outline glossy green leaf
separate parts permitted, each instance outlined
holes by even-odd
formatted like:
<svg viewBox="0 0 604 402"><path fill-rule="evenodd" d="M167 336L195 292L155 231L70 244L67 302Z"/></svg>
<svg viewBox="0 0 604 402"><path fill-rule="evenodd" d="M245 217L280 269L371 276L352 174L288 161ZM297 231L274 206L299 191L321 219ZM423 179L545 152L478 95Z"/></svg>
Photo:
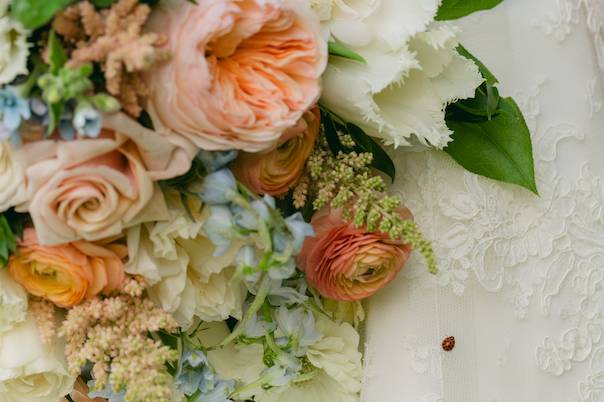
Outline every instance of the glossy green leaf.
<svg viewBox="0 0 604 402"><path fill-rule="evenodd" d="M369 136L359 127L349 122L346 127L349 134L360 148L364 152L369 152L373 154L373 160L371 166L376 169L386 174L394 181L396 171L394 163L390 157L374 139Z"/></svg>
<svg viewBox="0 0 604 402"><path fill-rule="evenodd" d="M11 17L22 23L24 27L31 29L35 29L44 25L50 21L56 13L71 4L75 0L12 0L11 5Z"/></svg>
<svg viewBox="0 0 604 402"><path fill-rule="evenodd" d="M455 119L448 119L447 124L454 133L453 140L445 150L450 155L461 165L468 170L474 173L498 180L519 185L538 195L538 191L535 182L531 137L522 113L513 99L509 98L501 98L499 108L499 113L491 119L480 121L466 121Z"/></svg>
<svg viewBox="0 0 604 402"><path fill-rule="evenodd" d="M49 54L48 54L50 65L50 70L52 73L56 73L64 66L68 59L64 49L55 31L53 29L49 36L49 40L48 44L49 50Z"/></svg>
<svg viewBox="0 0 604 402"><path fill-rule="evenodd" d="M478 67L480 72L485 79L487 83L493 85L499 82L491 71L479 60L464 47L460 44L456 49L458 53L464 57L473 61Z"/></svg>
<svg viewBox="0 0 604 402"><path fill-rule="evenodd" d="M468 15L478 11L485 10L493 8L502 2L504 0L443 0L437 14L436 19L441 21L457 19Z"/></svg>
<svg viewBox="0 0 604 402"><path fill-rule="evenodd" d="M350 49L343 44L339 42L334 41L330 41L328 44L328 50L330 55L335 56L341 57L363 63L364 63L365 65L366 61L361 55Z"/></svg>

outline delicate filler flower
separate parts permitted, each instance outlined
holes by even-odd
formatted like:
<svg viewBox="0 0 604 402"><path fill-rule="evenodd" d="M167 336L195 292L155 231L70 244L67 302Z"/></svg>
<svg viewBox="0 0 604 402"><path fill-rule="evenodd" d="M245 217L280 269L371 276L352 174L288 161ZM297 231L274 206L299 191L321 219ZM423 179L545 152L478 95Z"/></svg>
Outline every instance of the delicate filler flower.
<svg viewBox="0 0 604 402"><path fill-rule="evenodd" d="M53 22L53 27L65 40L75 43L77 47L71 55L68 66L77 67L90 62L100 63L106 80L106 87L109 93L118 97L124 110L131 115L138 116L142 110L142 101L148 94L148 90L141 76L142 72L166 56L157 48L162 39L155 33L143 33L142 30L151 10L149 6L137 0L120 0L107 9L98 11L90 1L78 2L57 15Z"/></svg>
<svg viewBox="0 0 604 402"><path fill-rule="evenodd" d="M322 104L343 118L361 127L370 135L381 138L388 144L409 145L414 137L421 143L443 148L450 140L451 132L445 124L444 111L446 105L459 99L473 97L476 88L483 80L475 64L457 53L457 28L433 21L440 4L440 0L417 0L413 1L385 0L379 1L315 0L315 9L323 20L322 27L335 39L359 54L366 60L365 64L342 58L332 58L323 78Z"/></svg>
<svg viewBox="0 0 604 402"><path fill-rule="evenodd" d="M411 247L401 242L392 241L388 235L380 232L370 232L364 227L356 228L354 224L345 222L340 211L327 208L315 214L311 222L317 237L307 238L297 260L300 267L306 273L307 281L323 295L332 299L344 301L353 301L369 297L393 280L409 258ZM401 212L407 220L412 216L407 209Z"/></svg>
<svg viewBox="0 0 604 402"><path fill-rule="evenodd" d="M98 139L83 139L67 142L43 141L24 144L21 149L31 163L26 172L29 202L27 206L33 220L41 244L56 244L83 239L92 241L120 234L124 228L132 226L142 221L167 219L167 211L163 195L155 181L174 177L187 172L194 154L194 149L185 150L170 143L167 138L143 127L122 113L105 116L104 128Z"/></svg>
<svg viewBox="0 0 604 402"><path fill-rule="evenodd" d="M317 106L311 111L306 113L296 126L286 131L278 147L267 153L241 153L232 166L233 171L237 178L251 190L259 194L268 194L274 196L279 196L289 191L298 181L304 170L305 164L313 149L318 134L320 130L320 114Z"/></svg>
<svg viewBox="0 0 604 402"><path fill-rule="evenodd" d="M126 254L125 246L115 244L104 246L81 241L57 246L42 246L38 244L35 229L27 228L24 233L24 238L19 244L17 253L10 259L8 269L12 277L30 293L36 296L44 298L62 307L69 307L78 304L86 298L90 298L100 293L110 293L120 289L124 278L124 271L122 261Z"/></svg>
<svg viewBox="0 0 604 402"><path fill-rule="evenodd" d="M29 33L19 22L9 17L6 13L7 6L0 7L0 85L7 84L14 80L18 75L27 73L27 60L29 53L29 44L27 40Z"/></svg>
<svg viewBox="0 0 604 402"><path fill-rule="evenodd" d="M320 93L319 81L327 60L327 47L320 34L319 22L306 1L292 0L199 0L194 3L172 0L161 3L150 19L149 30L164 35L169 39L165 48L173 55L170 61L149 73L147 83L151 87L150 107L164 126L189 139L200 148L211 150L238 149L253 152L270 149L278 141L285 130L295 125L307 109L316 102Z"/></svg>

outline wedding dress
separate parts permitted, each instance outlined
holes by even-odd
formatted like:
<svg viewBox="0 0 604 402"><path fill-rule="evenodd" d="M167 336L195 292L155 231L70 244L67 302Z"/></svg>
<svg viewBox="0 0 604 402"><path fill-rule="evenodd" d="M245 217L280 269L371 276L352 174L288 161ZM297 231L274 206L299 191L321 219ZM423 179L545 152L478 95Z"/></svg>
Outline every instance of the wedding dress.
<svg viewBox="0 0 604 402"><path fill-rule="evenodd" d="M416 255L396 281L367 303L365 382L362 401L366 402L604 402L604 0L506 0L495 9L460 20L462 43L499 77L501 94L515 97L523 111L532 133L539 197L519 187L499 183L467 173L443 152L396 152L399 176L393 189L400 192L427 237L433 239L441 272L435 277L427 273L421 259ZM445 337L454 336L456 347L446 353L440 345Z"/></svg>

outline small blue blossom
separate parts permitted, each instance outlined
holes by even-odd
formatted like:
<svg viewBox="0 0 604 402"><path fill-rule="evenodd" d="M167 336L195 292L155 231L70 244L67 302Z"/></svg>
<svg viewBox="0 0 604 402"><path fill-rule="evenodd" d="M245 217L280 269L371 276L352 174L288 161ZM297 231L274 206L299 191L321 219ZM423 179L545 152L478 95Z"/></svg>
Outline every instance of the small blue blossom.
<svg viewBox="0 0 604 402"><path fill-rule="evenodd" d="M316 235L311 225L305 221L301 213L298 212L292 215L285 220L289 231L293 237L292 244L293 242L294 253L298 253L301 249L303 244L306 237L312 236Z"/></svg>
<svg viewBox="0 0 604 402"><path fill-rule="evenodd" d="M199 196L208 204L214 205L230 203L237 195L235 178L230 170L226 169L222 169L215 172L211 173L205 178L202 189Z"/></svg>
<svg viewBox="0 0 604 402"><path fill-rule="evenodd" d="M276 339L276 343L281 346L291 346L293 352L295 356L303 356L306 352L307 347L315 343L321 339L321 334L315 329L315 320L312 313L302 308L298 308L291 310L287 309L285 306L281 306L275 314L275 320L277 323L281 336Z"/></svg>
<svg viewBox="0 0 604 402"><path fill-rule="evenodd" d="M212 205L210 208L210 214L203 226L203 231L210 240L216 247L214 254L214 256L219 256L224 255L231 245L233 239L237 237L233 224L233 215L228 207L219 205Z"/></svg>
<svg viewBox="0 0 604 402"><path fill-rule="evenodd" d="M89 391L88 396L93 399L96 398L104 398L108 400L108 402L125 402L125 397L126 391L123 391L116 393L112 390L111 383L110 385L109 381L104 389L100 390ZM87 385L88 385L89 389L94 389L95 385L95 381L88 381Z"/></svg>
<svg viewBox="0 0 604 402"><path fill-rule="evenodd" d="M285 262L282 262L276 265L273 265L269 271L269 275L271 279L278 280L288 279L288 278L292 277L295 272L296 268L296 263L292 258L288 258Z"/></svg>
<svg viewBox="0 0 604 402"><path fill-rule="evenodd" d="M201 161L208 172L210 173L221 169L227 165L231 162L237 157L238 153L236 150L222 151L213 151L202 150L197 154L197 158Z"/></svg>
<svg viewBox="0 0 604 402"><path fill-rule="evenodd" d="M269 208L273 208L270 203L266 198L253 200L250 204L252 211L239 206L234 206L233 209L236 224L241 227L248 230L257 230L259 224L258 220L260 219L265 222L270 222L271 216Z"/></svg>
<svg viewBox="0 0 604 402"><path fill-rule="evenodd" d="M271 305L275 306L299 304L303 304L308 300L308 296L306 296L307 284L304 279L301 278L284 284L283 281L279 281L275 280L271 282L271 287L269 291L268 298Z"/></svg>
<svg viewBox="0 0 604 402"><path fill-rule="evenodd" d="M256 248L249 245L245 245L239 249L235 258L235 263L239 270L245 274L247 270L252 270L257 267L258 263L256 256Z"/></svg>
<svg viewBox="0 0 604 402"><path fill-rule="evenodd" d="M178 369L175 378L175 382L179 389L186 395L193 395L198 394L194 401L213 402L226 402L231 401L228 397L234 388L234 382L220 379L211 366L206 356L201 350L187 348L186 347L179 362Z"/></svg>
<svg viewBox="0 0 604 402"><path fill-rule="evenodd" d="M96 138L101 131L102 125L102 117L98 110L97 111L94 107L87 105L77 107L72 122L74 127L77 132L88 137Z"/></svg>
<svg viewBox="0 0 604 402"><path fill-rule="evenodd" d="M259 318L256 314L251 317L244 329L244 335L247 337L252 339L264 337L267 333L274 331L276 327L276 324L267 322Z"/></svg>
<svg viewBox="0 0 604 402"><path fill-rule="evenodd" d="M14 134L21 124L22 120L28 120L31 116L31 112L28 101L17 95L15 91L11 88L10 88L0 90L0 114L1 118L0 123L0 139L5 140L9 139Z"/></svg>

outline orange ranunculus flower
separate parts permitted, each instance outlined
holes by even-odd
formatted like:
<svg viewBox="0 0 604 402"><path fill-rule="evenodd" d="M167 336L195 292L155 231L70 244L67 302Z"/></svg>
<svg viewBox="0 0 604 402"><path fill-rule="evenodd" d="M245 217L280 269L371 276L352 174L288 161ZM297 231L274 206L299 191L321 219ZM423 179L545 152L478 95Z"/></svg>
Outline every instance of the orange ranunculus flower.
<svg viewBox="0 0 604 402"><path fill-rule="evenodd" d="M8 270L10 275L30 293L36 296L44 298L61 307L68 307L76 305L86 298L91 298L100 293L109 293L119 289L125 277L122 259L127 255L127 249L124 245L116 244L103 245L82 241L53 246L39 246L35 230L28 227L25 231L23 240L19 242L17 253L9 260Z"/></svg>
<svg viewBox="0 0 604 402"><path fill-rule="evenodd" d="M255 152L271 149L280 139L285 130L293 126L318 99L320 94L320 78L327 64L327 45L321 34L319 20L306 1L292 0L199 0L192 2L173 0L161 2L155 9L146 28L167 38L165 48L173 56L166 63L148 72L147 83L150 89L149 110L165 128L187 138L200 148L208 150L225 150L234 149Z"/></svg>
<svg viewBox="0 0 604 402"><path fill-rule="evenodd" d="M267 153L262 154L254 153L241 153L232 165L232 169L236 177L251 190L259 194L268 194L274 196L283 195L296 184L303 172L305 164L313 149L316 138L320 130L320 113L317 106L305 114L296 126L288 130L284 135L284 140L278 147Z"/></svg>
<svg viewBox="0 0 604 402"><path fill-rule="evenodd" d="M323 295L334 300L347 301L361 300L372 295L392 281L408 260L412 247L401 242L392 241L387 234L376 232L369 232L364 228L356 228L353 223L344 222L340 210L332 210L325 208L314 215L311 222L317 236L307 238L297 259L298 264L305 273L309 283ZM404 209L400 214L405 218L411 218L410 210Z"/></svg>

